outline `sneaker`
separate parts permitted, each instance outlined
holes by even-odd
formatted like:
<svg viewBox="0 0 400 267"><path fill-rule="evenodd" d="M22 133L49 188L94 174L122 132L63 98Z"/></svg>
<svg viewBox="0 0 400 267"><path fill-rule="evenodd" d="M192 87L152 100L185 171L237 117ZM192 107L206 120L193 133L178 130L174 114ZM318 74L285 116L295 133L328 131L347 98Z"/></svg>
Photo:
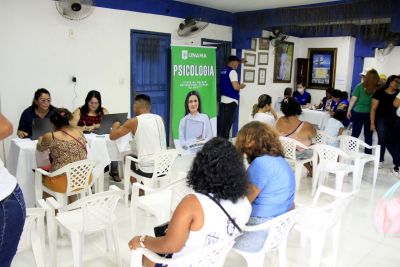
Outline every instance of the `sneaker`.
<svg viewBox="0 0 400 267"><path fill-rule="evenodd" d="M379 161L378 169L383 169L384 167L383 166L384 162L382 160L380 163Z"/></svg>
<svg viewBox="0 0 400 267"><path fill-rule="evenodd" d="M398 168L396 169L395 167L393 170L392 168L392 172L391 170L392 174L394 174L394 176L397 176L395 177L400 178L400 172Z"/></svg>

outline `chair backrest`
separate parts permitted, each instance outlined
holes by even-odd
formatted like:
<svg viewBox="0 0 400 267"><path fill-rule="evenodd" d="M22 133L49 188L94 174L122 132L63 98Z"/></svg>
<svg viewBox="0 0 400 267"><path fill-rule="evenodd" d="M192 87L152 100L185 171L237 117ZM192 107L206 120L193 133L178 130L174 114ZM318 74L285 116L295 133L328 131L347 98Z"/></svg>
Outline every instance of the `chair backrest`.
<svg viewBox="0 0 400 267"><path fill-rule="evenodd" d="M31 242L32 232L35 228L40 232L39 228L41 223L42 227L43 226L45 214L45 209L41 208L30 208L26 209L26 217L24 226L23 231L21 235L17 251L19 252L29 248L31 247ZM44 239L44 236L40 237Z"/></svg>
<svg viewBox="0 0 400 267"><path fill-rule="evenodd" d="M296 158L296 144L293 142L294 140L290 138L281 136L279 138L281 143L283 147L284 153L285 158L292 160L295 160Z"/></svg>
<svg viewBox="0 0 400 267"><path fill-rule="evenodd" d="M343 151L350 152L360 152L361 147L365 147L366 143L359 139L351 136L345 135L341 135L343 136L339 136L340 143L340 147Z"/></svg>
<svg viewBox="0 0 400 267"><path fill-rule="evenodd" d="M176 149L169 149L167 150L163 150L156 154L155 157L154 162L154 166L153 179L158 179L156 178L167 176L165 175L170 175L172 167L174 161L178 156L178 150Z"/></svg>
<svg viewBox="0 0 400 267"><path fill-rule="evenodd" d="M335 199L328 204L323 206L321 209L329 213L335 218L338 220L340 220L343 213L350 202L354 196L354 192L349 192L347 193L335 190L336 189L329 188L323 185L319 186L315 195L313 199L312 206L313 207L317 207L317 204L320 199L321 195L324 194L328 195L334 198Z"/></svg>
<svg viewBox="0 0 400 267"><path fill-rule="evenodd" d="M320 130L318 130L316 135L312 140L313 143L316 144L328 144L330 142L332 143L337 141L338 139L339 138L328 135L326 132Z"/></svg>
<svg viewBox="0 0 400 267"><path fill-rule="evenodd" d="M277 217L271 220L271 227L269 228L268 235L267 239L264 245L264 251L269 250L273 250L279 247L282 242L286 242L287 237L295 222L296 217L299 211L300 210L292 210Z"/></svg>
<svg viewBox="0 0 400 267"><path fill-rule="evenodd" d="M350 158L349 155L340 149L332 146L322 144L318 144L313 146L313 148L317 153L319 157L319 164L326 167L329 166L333 168L337 165L339 157L343 157L347 159Z"/></svg>
<svg viewBox="0 0 400 267"><path fill-rule="evenodd" d="M187 186L187 183L186 176L184 177L182 177L178 180L170 184L172 192L171 205L171 212L173 212L176 208L177 206L185 196L193 192L193 190Z"/></svg>
<svg viewBox="0 0 400 267"><path fill-rule="evenodd" d="M67 177L67 186L66 193L69 194L73 193L76 194L87 189L88 188L90 176L92 175L92 171L95 165L95 161L89 160L83 160L74 162L67 165L60 169L59 171L65 172Z"/></svg>
<svg viewBox="0 0 400 267"><path fill-rule="evenodd" d="M290 160L295 161L296 159L296 150L299 148L307 149L308 147L296 140L292 138L281 136L279 138L281 143L283 147L284 153L285 158Z"/></svg>
<svg viewBox="0 0 400 267"><path fill-rule="evenodd" d="M103 229L113 223L115 219L114 212L118 201L122 196L122 191L114 187L111 190L99 193L86 197L82 199L81 205L83 216L83 231L90 232L99 230Z"/></svg>

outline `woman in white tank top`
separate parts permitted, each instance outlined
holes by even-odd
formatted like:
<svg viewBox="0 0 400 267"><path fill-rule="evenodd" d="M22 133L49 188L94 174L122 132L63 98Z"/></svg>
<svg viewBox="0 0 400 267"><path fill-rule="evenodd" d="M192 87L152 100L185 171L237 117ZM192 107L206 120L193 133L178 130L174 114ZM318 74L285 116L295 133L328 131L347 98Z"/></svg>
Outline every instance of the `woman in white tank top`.
<svg viewBox="0 0 400 267"><path fill-rule="evenodd" d="M173 252L173 258L181 256L193 251L222 240L233 239L239 234L239 230L223 211L207 194L217 200L241 229L249 219L251 207L246 197L248 182L242 156L229 141L216 137L207 142L195 158L191 169L188 175L188 185L196 192L185 196L177 207L172 217L165 237L136 236L129 243L129 248L133 250L139 247L145 247L153 252L165 254ZM148 259L144 258L144 266L155 266Z"/></svg>

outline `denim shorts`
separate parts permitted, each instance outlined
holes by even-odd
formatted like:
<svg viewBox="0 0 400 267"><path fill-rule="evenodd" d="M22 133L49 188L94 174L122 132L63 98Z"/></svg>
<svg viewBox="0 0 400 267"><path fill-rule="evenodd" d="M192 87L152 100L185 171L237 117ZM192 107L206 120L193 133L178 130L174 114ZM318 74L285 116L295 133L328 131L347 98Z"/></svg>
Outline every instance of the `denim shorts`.
<svg viewBox="0 0 400 267"><path fill-rule="evenodd" d="M268 230L261 230L259 231L245 232L237 238L235 243L233 247L246 252L257 252L261 250L264 245L266 239L268 235ZM248 222L247 224L248 226L261 224L270 220L274 218L273 217L269 217L265 218L261 217L250 217Z"/></svg>
<svg viewBox="0 0 400 267"><path fill-rule="evenodd" d="M25 204L21 189L17 185L13 192L8 196L0 202L0 267L7 267L11 265L12 260L15 255L23 229L24 224L26 215L26 211Z"/></svg>
<svg viewBox="0 0 400 267"><path fill-rule="evenodd" d="M310 159L313 155L313 150L311 149L306 149L302 151L300 151L296 150L296 159L299 160Z"/></svg>

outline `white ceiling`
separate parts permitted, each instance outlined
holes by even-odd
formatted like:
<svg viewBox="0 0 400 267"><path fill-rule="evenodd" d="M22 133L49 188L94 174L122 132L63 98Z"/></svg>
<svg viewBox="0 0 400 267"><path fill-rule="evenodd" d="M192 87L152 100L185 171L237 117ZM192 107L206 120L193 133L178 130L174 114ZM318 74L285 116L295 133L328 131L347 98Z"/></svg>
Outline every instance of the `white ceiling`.
<svg viewBox="0 0 400 267"><path fill-rule="evenodd" d="M177 0L175 1L183 2L196 5L222 10L230 12L238 12L259 10L283 7L295 6L312 4L328 2L337 1L339 0Z"/></svg>

